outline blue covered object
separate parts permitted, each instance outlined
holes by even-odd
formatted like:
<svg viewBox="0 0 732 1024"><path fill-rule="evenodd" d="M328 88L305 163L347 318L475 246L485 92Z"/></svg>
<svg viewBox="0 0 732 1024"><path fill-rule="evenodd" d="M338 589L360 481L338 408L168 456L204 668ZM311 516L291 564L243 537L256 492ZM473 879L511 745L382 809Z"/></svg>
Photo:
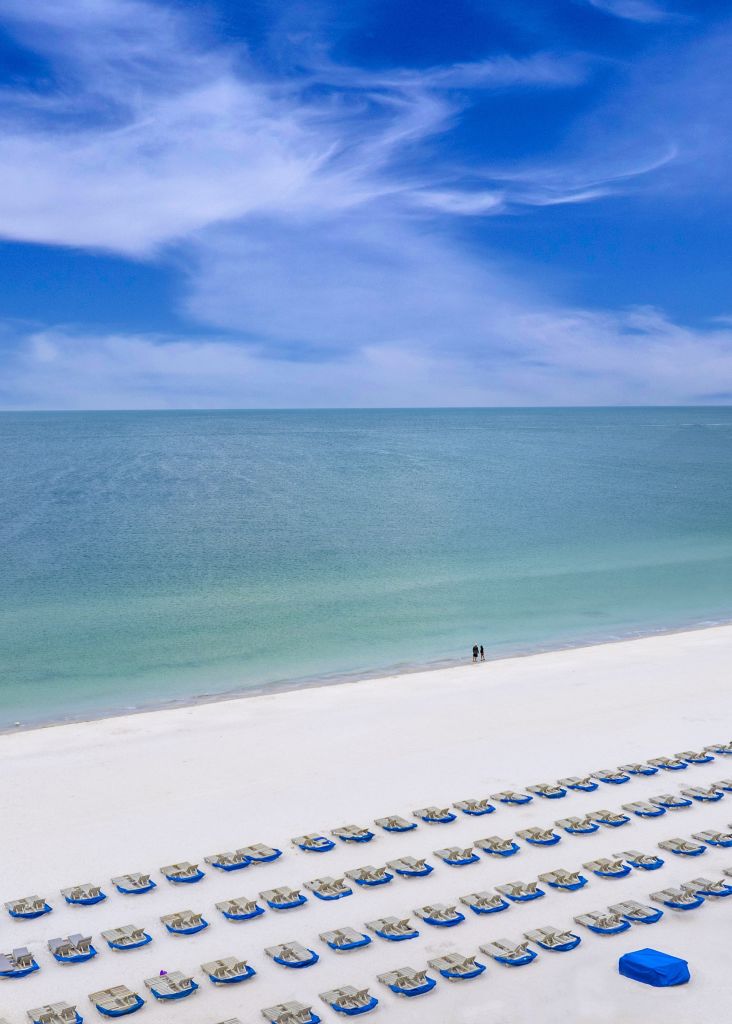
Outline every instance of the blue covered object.
<svg viewBox="0 0 732 1024"><path fill-rule="evenodd" d="M655 987L668 987L687 983L691 979L687 961L650 948L645 948L623 955L619 960L618 970L621 975Z"/></svg>

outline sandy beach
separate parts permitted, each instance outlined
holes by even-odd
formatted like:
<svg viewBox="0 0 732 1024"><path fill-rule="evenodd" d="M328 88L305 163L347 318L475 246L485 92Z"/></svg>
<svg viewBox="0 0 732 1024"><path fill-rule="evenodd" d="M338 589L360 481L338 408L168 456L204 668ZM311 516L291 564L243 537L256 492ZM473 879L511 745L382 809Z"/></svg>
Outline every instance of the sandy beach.
<svg viewBox="0 0 732 1024"><path fill-rule="evenodd" d="M631 898L648 902L649 893L701 876L716 878L732 863L732 850L710 848L700 859L665 854L664 868L607 881L590 874L586 888L570 894L549 889L542 899L482 918L466 909L466 922L446 930L419 923L420 938L396 944L375 937L367 948L336 955L319 938L319 932L347 924L365 932L365 922L387 915L406 916L430 902L454 903L463 895L561 867L576 870L586 861L630 848L656 853L659 840L732 825L732 797L582 837L564 836L554 848L528 847L506 860L481 855L479 863L460 868L444 865L432 851L577 815L732 776L732 757L578 794L555 801L536 798L524 808L499 806L495 813L390 836L379 829L370 844L339 844L328 854L305 853L292 847L291 837L394 814L411 818L415 808L452 802L705 746L732 738L732 694L729 684L732 625L560 652L40 729L0 737L4 773L2 901L37 893L53 905L53 913L32 921L1 920L2 952L27 944L42 968L24 980L0 980L0 1017L22 1024L27 1009L66 999L88 1020L102 1020L87 999L93 990L124 983L148 999L139 1020L210 1024L237 1017L245 1024L261 1019L261 1008L299 998L329 1022L339 1017L320 1001L319 993L343 985L367 986L380 1001L376 1015L393 1022L633 1024L691 1024L725 1016L729 993L730 906L716 899L689 913L667 911L660 923L608 938L572 925L573 916ZM412 1000L396 997L376 980L379 973L404 966L419 968L446 952L476 954L480 944L499 938L522 939L524 931L546 925L575 928L583 943L569 954L543 952L529 967L510 970L480 955L488 970L477 980L451 983L439 978L434 992ZM435 868L428 878L404 879L330 903L309 896L307 905L238 924L226 922L213 905L220 900L331 875L407 855L426 857ZM204 856L258 842L282 848L281 859L228 874L208 867L200 884L173 886L160 875L159 866L184 860L203 863ZM689 960L693 981L680 989L656 990L618 976L618 956L649 945ZM175 969L191 973L201 988L192 998L167 1006L148 998L144 978ZM215 988L200 971L201 962L234 954L255 966L258 976L242 985ZM92 936L100 954L89 963L60 967L47 951L47 939L79 932ZM292 971L270 962L263 948L295 939L321 954L318 965ZM101 930L132 923L146 927L154 941L141 950L115 954L100 937ZM203 913L211 926L193 937L167 935L159 915L189 908ZM108 899L93 907L65 907L58 890L82 882L103 883ZM159 886L146 896L121 896L109 882L111 875L149 871Z"/></svg>

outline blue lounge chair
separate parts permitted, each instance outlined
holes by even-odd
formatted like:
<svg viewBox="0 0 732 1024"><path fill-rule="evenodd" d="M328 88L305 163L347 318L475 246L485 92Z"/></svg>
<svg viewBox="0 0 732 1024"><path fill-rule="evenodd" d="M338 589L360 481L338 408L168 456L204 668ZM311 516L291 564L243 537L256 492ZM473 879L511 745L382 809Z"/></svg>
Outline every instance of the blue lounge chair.
<svg viewBox="0 0 732 1024"><path fill-rule="evenodd" d="M118 951L125 951L140 948L152 942L152 937L143 929L133 924L101 932L102 936L107 942L109 948Z"/></svg>
<svg viewBox="0 0 732 1024"><path fill-rule="evenodd" d="M630 781L630 776L619 769L604 769L592 773L592 777L606 784L617 785L626 783Z"/></svg>
<svg viewBox="0 0 732 1024"><path fill-rule="evenodd" d="M706 830L695 834L694 833L693 838L698 841L714 847L723 848L728 848L732 847L732 833L728 832L722 832L714 830Z"/></svg>
<svg viewBox="0 0 732 1024"><path fill-rule="evenodd" d="M450 866L464 866L476 863L480 860L479 856L473 852L472 847L465 848L455 847L451 847L433 851L446 864Z"/></svg>
<svg viewBox="0 0 732 1024"><path fill-rule="evenodd" d="M540 889L536 882L531 882L525 883L518 881L496 886L496 890L512 902L525 902L534 900L543 897L545 894L544 890Z"/></svg>
<svg viewBox="0 0 732 1024"><path fill-rule="evenodd" d="M675 837L671 839L658 842L658 844L661 849L667 850L677 855L682 856L696 857L705 853L707 849L706 845L697 841L687 840L680 837Z"/></svg>
<svg viewBox="0 0 732 1024"><path fill-rule="evenodd" d="M27 1015L32 1024L83 1024L83 1019L76 1007L62 1001L33 1009L27 1010Z"/></svg>
<svg viewBox="0 0 732 1024"><path fill-rule="evenodd" d="M344 842L364 843L369 842L374 838L374 833L368 829L355 825L347 825L332 830L331 834L335 836Z"/></svg>
<svg viewBox="0 0 732 1024"><path fill-rule="evenodd" d="M37 896L28 897L9 901L5 903L5 907L12 918L19 919L34 919L46 914L52 912L52 907L47 903L45 899Z"/></svg>
<svg viewBox="0 0 732 1024"><path fill-rule="evenodd" d="M353 894L353 889L345 883L344 878L335 878L327 876L322 878L309 881L304 884L310 890L316 898L327 901L331 901L347 897Z"/></svg>
<svg viewBox="0 0 732 1024"><path fill-rule="evenodd" d="M527 786L528 793L547 799L560 799L566 797L567 792L566 788L556 784L541 783Z"/></svg>
<svg viewBox="0 0 732 1024"><path fill-rule="evenodd" d="M249 858L253 863L267 863L272 862L278 859L282 856L282 852L279 848L274 848L262 843L258 843L240 848L237 852L242 854Z"/></svg>
<svg viewBox="0 0 732 1024"><path fill-rule="evenodd" d="M259 895L267 904L271 909L280 910L289 910L304 905L307 901L307 897L298 890L294 890L286 886L270 890L261 891Z"/></svg>
<svg viewBox="0 0 732 1024"><path fill-rule="evenodd" d="M419 931L414 928L408 918L402 919L395 917L388 917L365 923L367 927L380 937L389 941L403 941L419 937Z"/></svg>
<svg viewBox="0 0 732 1024"><path fill-rule="evenodd" d="M227 872L237 871L250 866L253 861L241 851L228 851L206 856L204 859L206 863L219 870Z"/></svg>
<svg viewBox="0 0 732 1024"><path fill-rule="evenodd" d="M305 852L319 852L317 853L327 852L335 848L336 844L325 836L318 834L310 834L302 836L296 837L292 839L293 844Z"/></svg>
<svg viewBox="0 0 732 1024"><path fill-rule="evenodd" d="M19 947L6 954L0 954L0 978L20 978L25 977L39 970L39 966L33 956L26 947Z"/></svg>
<svg viewBox="0 0 732 1024"><path fill-rule="evenodd" d="M321 999L336 1012L348 1016L355 1016L369 1013L378 1006L378 1000L369 993L368 989L357 989L353 986L344 986L340 988L321 993Z"/></svg>
<svg viewBox="0 0 732 1024"><path fill-rule="evenodd" d="M650 797L649 802L670 810L674 810L686 808L692 806L692 800L688 798L671 794L663 794L656 797Z"/></svg>
<svg viewBox="0 0 732 1024"><path fill-rule="evenodd" d="M258 905L256 901L242 897L219 902L215 904L217 910L221 912L226 919L233 921L242 921L254 919L264 914L264 909Z"/></svg>
<svg viewBox="0 0 732 1024"><path fill-rule="evenodd" d="M691 751L685 751L675 755L678 759L683 760L690 764L698 765L708 763L714 760L714 757L711 753L703 751L699 752Z"/></svg>
<svg viewBox="0 0 732 1024"><path fill-rule="evenodd" d="M165 1002L179 1000L191 996L198 990L199 986L192 978L179 971L174 971L146 979L145 984L157 1000Z"/></svg>
<svg viewBox="0 0 732 1024"><path fill-rule="evenodd" d="M97 955L97 951L92 944L90 936L83 936L79 933L63 938L55 938L48 941L48 948L56 961L63 964L73 964L85 962L92 959Z"/></svg>
<svg viewBox="0 0 732 1024"><path fill-rule="evenodd" d="M683 911L692 910L701 906L704 902L704 897L696 893L681 889L668 888L651 894L652 900L672 909Z"/></svg>
<svg viewBox="0 0 732 1024"><path fill-rule="evenodd" d="M490 914L500 912L509 909L509 903L498 894L485 891L469 894L460 898L460 902L467 906L477 914Z"/></svg>
<svg viewBox="0 0 732 1024"><path fill-rule="evenodd" d="M515 943L506 939L499 939L479 947L482 952L491 957L498 963L511 967L517 967L527 965L534 961L537 957L536 951L529 949L528 942Z"/></svg>
<svg viewBox="0 0 732 1024"><path fill-rule="evenodd" d="M106 895L98 885L88 884L84 884L73 887L62 889L61 893L66 903L71 905L90 906L101 902L106 899Z"/></svg>
<svg viewBox="0 0 732 1024"><path fill-rule="evenodd" d="M644 801L638 801L621 805L623 809L641 818L650 818L659 817L667 813L666 808L662 806Z"/></svg>
<svg viewBox="0 0 732 1024"><path fill-rule="evenodd" d="M425 823L430 824L444 824L454 822L457 816L447 808L442 808L434 806L424 807L413 811L414 816Z"/></svg>
<svg viewBox="0 0 732 1024"><path fill-rule="evenodd" d="M570 872L563 869L558 869L554 871L545 873L539 875L539 880L553 888L568 891L576 891L584 887L587 883L587 878L578 872Z"/></svg>
<svg viewBox="0 0 732 1024"><path fill-rule="evenodd" d="M208 927L208 922L198 913L189 910L161 916L160 920L170 934L186 936L196 934Z"/></svg>
<svg viewBox="0 0 732 1024"><path fill-rule="evenodd" d="M592 813L592 818L600 824L605 826L614 828L622 826L629 823L630 816L608 810L605 809Z"/></svg>
<svg viewBox="0 0 732 1024"><path fill-rule="evenodd" d="M572 817L558 820L554 823L570 835L587 835L599 831L599 825L588 817Z"/></svg>
<svg viewBox="0 0 732 1024"><path fill-rule="evenodd" d="M717 743L709 745L704 748L705 752L710 752L717 755L732 755L732 742L728 743Z"/></svg>
<svg viewBox="0 0 732 1024"><path fill-rule="evenodd" d="M682 889L702 896L706 898L723 898L732 895L732 885L727 883L722 879L715 881L705 878L698 878L682 885Z"/></svg>
<svg viewBox="0 0 732 1024"><path fill-rule="evenodd" d="M138 994L133 992L123 985L119 985L105 990L90 994L89 999L95 1005L98 1012L104 1016L115 1018L131 1014L142 1008L144 1001Z"/></svg>
<svg viewBox="0 0 732 1024"><path fill-rule="evenodd" d="M284 967L300 969L313 965L319 961L319 955L314 951L305 947L298 942L290 942L265 949L266 954L276 963Z"/></svg>
<svg viewBox="0 0 732 1024"><path fill-rule="evenodd" d="M658 773L658 768L652 765L645 763L633 763L631 764L623 765L619 766L619 770L627 774L634 776L651 776Z"/></svg>
<svg viewBox="0 0 732 1024"><path fill-rule="evenodd" d="M457 910L455 906L437 903L418 908L414 912L417 916L426 923L436 927L452 927L461 923L465 920L465 916Z"/></svg>
<svg viewBox="0 0 732 1024"><path fill-rule="evenodd" d="M337 952L345 952L360 948L369 945L372 941L370 937L350 927L346 927L329 931L320 934L320 939L327 944L329 948Z"/></svg>
<svg viewBox="0 0 732 1024"><path fill-rule="evenodd" d="M630 866L637 869L649 871L661 868L665 863L663 859L655 855L650 854L646 854L636 850L628 850L614 855L616 857L626 860Z"/></svg>
<svg viewBox="0 0 732 1024"><path fill-rule="evenodd" d="M609 911L596 911L575 916L574 921L582 925L595 934L604 935L612 935L621 933L630 930L631 923L619 914Z"/></svg>
<svg viewBox="0 0 732 1024"><path fill-rule="evenodd" d="M255 969L246 962L235 957L227 957L202 964L201 969L209 978L214 985L227 985L238 984L249 980L256 975Z"/></svg>
<svg viewBox="0 0 732 1024"><path fill-rule="evenodd" d="M432 990L436 984L435 980L429 977L426 971L417 971L410 968L403 968L378 975L378 980L396 994L411 997L422 995Z"/></svg>
<svg viewBox="0 0 732 1024"><path fill-rule="evenodd" d="M717 802L724 798L724 791L713 787L688 787L681 790L681 794L699 802Z"/></svg>
<svg viewBox="0 0 732 1024"><path fill-rule="evenodd" d="M630 873L631 869L629 865L619 858L597 858L599 859L584 863L583 867L592 872L597 876L601 878L605 878L614 879L626 877Z"/></svg>
<svg viewBox="0 0 732 1024"><path fill-rule="evenodd" d="M528 804L532 801L533 797L529 794L522 793L510 790L506 790L492 795L490 798L504 804L516 806Z"/></svg>
<svg viewBox="0 0 732 1024"><path fill-rule="evenodd" d="M405 877L423 877L429 874L433 871L433 867L427 863L424 859L419 859L409 856L387 862L387 867L399 875Z"/></svg>
<svg viewBox="0 0 732 1024"><path fill-rule="evenodd" d="M664 756L650 759L648 763L663 770L674 771L685 770L688 768L688 764L682 759Z"/></svg>
<svg viewBox="0 0 732 1024"><path fill-rule="evenodd" d="M148 874L138 873L132 873L127 875L119 876L112 878L112 882L115 886L118 892L124 895L135 895L147 893L156 887L156 883L152 880Z"/></svg>
<svg viewBox="0 0 732 1024"><path fill-rule="evenodd" d="M519 852L520 846L512 840L496 836L492 836L484 839L477 840L474 845L487 854L495 856L508 857L514 855Z"/></svg>
<svg viewBox="0 0 732 1024"><path fill-rule="evenodd" d="M609 907L610 911L618 914L626 920L633 924L652 924L658 922L663 916L663 911L659 909L655 909L633 900L629 900Z"/></svg>
<svg viewBox="0 0 732 1024"><path fill-rule="evenodd" d="M485 965L478 962L474 956L463 956L457 953L450 953L428 961L428 966L439 973L444 978L451 981L464 980L469 980L479 976L486 970Z"/></svg>
<svg viewBox="0 0 732 1024"><path fill-rule="evenodd" d="M554 952L564 952L574 950L581 942L581 937L573 933L549 926L525 932L525 938L538 945L543 949Z"/></svg>
<svg viewBox="0 0 732 1024"><path fill-rule="evenodd" d="M539 846L551 846L555 845L561 841L561 836L550 828L531 827L526 829L519 830L516 834L520 838L532 845Z"/></svg>
<svg viewBox="0 0 732 1024"><path fill-rule="evenodd" d="M585 792L593 792L599 788L599 784L588 777L583 778L579 777L569 777L558 780L558 785L574 791Z"/></svg>
<svg viewBox="0 0 732 1024"><path fill-rule="evenodd" d="M418 827L416 822L411 822L398 815L375 819L375 824L380 827L385 831L393 833L401 833L414 830Z"/></svg>
<svg viewBox="0 0 732 1024"><path fill-rule="evenodd" d="M394 877L392 873L388 871L383 867L376 867L372 865L367 865L360 868L348 870L345 875L356 884L363 887L373 887L388 884L392 881Z"/></svg>
<svg viewBox="0 0 732 1024"><path fill-rule="evenodd" d="M197 864L192 864L189 862L180 862L175 864L161 867L161 872L167 880L174 884L191 884L199 882L204 876L204 872L200 870Z"/></svg>
<svg viewBox="0 0 732 1024"><path fill-rule="evenodd" d="M270 1024L315 1024L321 1024L321 1018L308 1006L298 1001L294 1000L261 1010L262 1014Z"/></svg>
<svg viewBox="0 0 732 1024"><path fill-rule="evenodd" d="M471 816L482 816L495 812L495 806L486 799L482 799L469 799L456 802L453 806L465 814Z"/></svg>

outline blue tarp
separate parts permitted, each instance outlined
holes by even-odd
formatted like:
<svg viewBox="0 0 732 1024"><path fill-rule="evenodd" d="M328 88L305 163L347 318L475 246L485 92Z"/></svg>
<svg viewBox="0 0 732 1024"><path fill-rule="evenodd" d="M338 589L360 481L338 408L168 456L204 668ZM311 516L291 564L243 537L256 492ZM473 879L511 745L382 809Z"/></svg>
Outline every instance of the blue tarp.
<svg viewBox="0 0 732 1024"><path fill-rule="evenodd" d="M657 987L664 987L678 985L686 983L691 979L687 961L664 953L651 948L645 948L620 956L618 969L620 974L637 981Z"/></svg>

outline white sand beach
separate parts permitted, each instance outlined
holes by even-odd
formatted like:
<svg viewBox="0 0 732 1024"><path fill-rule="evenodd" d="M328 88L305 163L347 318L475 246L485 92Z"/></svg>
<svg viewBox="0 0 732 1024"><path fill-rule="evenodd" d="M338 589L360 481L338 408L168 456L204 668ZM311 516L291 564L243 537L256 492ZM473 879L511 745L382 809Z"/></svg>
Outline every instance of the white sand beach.
<svg viewBox="0 0 732 1024"><path fill-rule="evenodd" d="M65 999L89 1021L102 1019L88 1001L89 992L124 983L148 1000L137 1020L211 1024L237 1017L245 1024L261 1020L261 1008L292 999L303 1000L326 1021L338 1019L318 994L341 985L368 986L381 1003L374 1016L399 1024L426 1022L457 1024L621 1024L692 1024L729 1015L732 898L711 900L692 912L667 911L659 923L601 937L573 924L573 916L631 898L648 902L649 893L701 876L717 879L732 862L732 849L710 849L699 859L664 854L666 864L656 872L634 871L622 880L590 879L578 893L548 890L545 897L496 915L477 916L465 907L466 922L445 930L419 922L419 938L395 944L376 937L363 949L336 955L318 937L323 930L349 925L365 932L365 922L387 915L406 916L427 903L456 903L460 896L560 867L577 870L586 861L627 849L657 852L659 840L732 825L732 796L583 837L564 835L558 846L522 849L509 860L481 855L478 864L457 868L443 864L432 851L493 835L512 837L519 829L732 777L732 757L719 756L711 763L552 800L536 798L526 807L498 806L496 813L390 835L379 829L370 844L338 844L332 852L312 855L292 848L291 837L353 823L371 826L375 818L493 793L732 740L732 625L514 659L34 730L0 737L3 771L2 901L37 893L49 899L54 912L32 921L14 921L2 913L0 951L28 945L42 969L25 979L0 980L0 1017L21 1024L28 1008ZM546 925L574 928L583 943L571 953L543 953L526 968L506 968L481 955L488 968L479 979L452 983L439 978L435 991L415 999L398 998L376 980L379 973L404 966L425 968L428 960L448 952L476 954L480 944ZM425 856L435 869L427 878L403 879L329 903L310 896L305 906L234 925L213 908L217 901L330 875L367 864L381 865L401 855ZM678 989L654 989L623 978L616 972L619 955L648 945L689 960L692 982ZM280 860L229 874L204 866L203 856L261 841L284 850ZM191 998L165 1006L148 997L143 981L161 970L190 972L201 987ZM242 985L215 988L201 972L200 963L232 954L250 961L258 975ZM92 936L100 954L88 963L61 967L50 957L46 940L78 932ZM265 957L264 947L296 939L321 955L317 965L290 971ZM100 937L101 930L132 923L146 927L154 941L143 949L115 954ZM159 915L188 908L202 912L211 926L193 937L171 937L160 924ZM93 907L65 906L58 890L82 882L102 882L109 898ZM160 875L159 867L182 859L201 863L207 875L199 884L173 886ZM120 896L109 877L135 871L149 871L159 885L147 895Z"/></svg>

